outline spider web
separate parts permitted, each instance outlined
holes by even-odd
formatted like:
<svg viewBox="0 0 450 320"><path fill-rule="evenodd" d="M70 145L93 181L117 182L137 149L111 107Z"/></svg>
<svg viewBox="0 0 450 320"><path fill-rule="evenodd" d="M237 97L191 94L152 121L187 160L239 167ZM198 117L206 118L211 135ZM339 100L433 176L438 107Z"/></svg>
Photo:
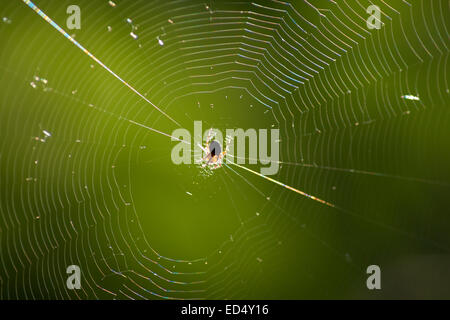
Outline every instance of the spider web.
<svg viewBox="0 0 450 320"><path fill-rule="evenodd" d="M145 127L170 134L176 127L90 60L19 1L6 4L0 12L11 21L0 26L2 76L0 177L2 186L0 210L0 298L113 299L286 298L353 297L365 283L365 268L371 264L390 265L405 255L448 253L450 245L448 212L449 162L448 63L448 1L281 1L115 1L115 8L106 1L80 1L82 30L72 30L75 39L189 131L195 120L203 120L203 128L278 128L280 132L280 169L275 179L333 204L331 208L268 182L229 164L207 175L195 165L176 166L169 160L174 141ZM67 3L40 1L36 4L61 26L65 26ZM68 290L66 268L74 263L82 269L82 289ZM381 10L382 29L368 29L366 8L376 4ZM260 165L244 164L258 172Z"/></svg>

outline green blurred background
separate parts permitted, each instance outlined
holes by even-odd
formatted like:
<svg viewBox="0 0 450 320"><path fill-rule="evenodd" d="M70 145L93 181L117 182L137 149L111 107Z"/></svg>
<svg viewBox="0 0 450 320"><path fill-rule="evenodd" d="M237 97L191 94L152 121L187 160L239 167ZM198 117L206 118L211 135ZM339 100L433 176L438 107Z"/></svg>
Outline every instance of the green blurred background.
<svg viewBox="0 0 450 320"><path fill-rule="evenodd" d="M273 178L333 204L336 208L327 207L238 168L225 166L208 175L196 165L173 165L170 155L175 141L127 121L131 120L170 134L177 127L72 44L21 1L7 1L0 6L0 16L9 18L0 24L0 134L0 299L67 299L190 298L241 299L450 298L449 139L450 130L448 76L448 1L390 1L388 5L375 0L384 13L382 30L368 30L366 24L368 1L344 1L336 5L327 1L295 1L290 4L273 1L117 1L114 8L105 1L62 1L38 0L34 3L102 62L192 133L194 120L203 120L203 130L235 128L280 129L280 171ZM366 287L366 266L378 264L382 272L382 291L369 291ZM82 290L66 289L66 268L73 263L82 269ZM81 8L81 30L67 30L67 6L75 4ZM406 94L420 96L420 102L400 98ZM131 38L131 18L139 39ZM53 135L40 142L44 129ZM260 165L245 165L259 173ZM47 84L35 80L35 76L49 80Z"/></svg>

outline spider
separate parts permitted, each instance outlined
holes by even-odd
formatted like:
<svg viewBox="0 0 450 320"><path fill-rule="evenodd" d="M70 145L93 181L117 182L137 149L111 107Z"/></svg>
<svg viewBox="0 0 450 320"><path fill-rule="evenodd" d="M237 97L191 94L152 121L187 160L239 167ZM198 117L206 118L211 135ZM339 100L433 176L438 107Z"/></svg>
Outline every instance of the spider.
<svg viewBox="0 0 450 320"><path fill-rule="evenodd" d="M223 160L228 151L229 140L227 136L227 144L225 150L222 151L221 145L218 141L214 140L214 135L211 128L208 135L205 147L201 147L206 154L206 156L201 159L202 167L206 167L207 166L212 169L216 169L220 168L223 164Z"/></svg>

